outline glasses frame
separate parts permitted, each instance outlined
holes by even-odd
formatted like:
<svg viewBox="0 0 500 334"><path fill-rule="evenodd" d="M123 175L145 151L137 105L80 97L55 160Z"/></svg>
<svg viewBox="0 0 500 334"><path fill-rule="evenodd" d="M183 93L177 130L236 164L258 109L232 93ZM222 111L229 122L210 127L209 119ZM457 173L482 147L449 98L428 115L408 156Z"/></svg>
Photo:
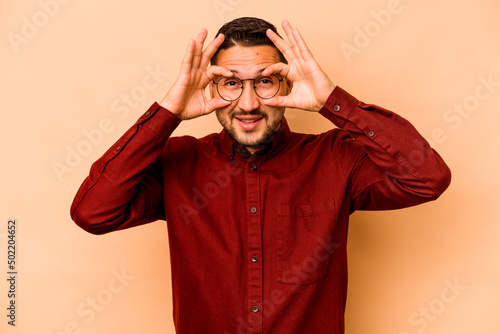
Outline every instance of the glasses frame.
<svg viewBox="0 0 500 334"><path fill-rule="evenodd" d="M212 81L216 86L217 92L218 94L223 100L228 101L234 101L238 100L241 96L243 92L244 88L243 82L246 81L253 81L253 89L255 93L259 98L264 99L270 99L276 96L278 93L281 87L281 82L286 78L284 77L280 79L277 75L273 74L272 74L268 76L263 76L261 75L255 78L251 79L242 79L235 77L229 77L225 76L220 78L219 79L218 81L212 80ZM240 93L236 98L232 99L228 99L223 97L219 91L218 83L225 78L235 78L241 81L242 85ZM275 76L278 80L278 87L275 94L269 97L263 97L258 94L256 90L255 82L256 80L261 78L262 77L269 77L271 76Z"/></svg>

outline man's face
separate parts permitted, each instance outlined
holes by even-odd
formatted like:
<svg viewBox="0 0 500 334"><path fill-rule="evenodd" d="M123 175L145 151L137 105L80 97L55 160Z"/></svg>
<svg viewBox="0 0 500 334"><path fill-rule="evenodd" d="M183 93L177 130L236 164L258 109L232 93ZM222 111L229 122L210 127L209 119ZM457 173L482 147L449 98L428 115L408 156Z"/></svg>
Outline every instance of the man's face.
<svg viewBox="0 0 500 334"><path fill-rule="evenodd" d="M239 98L226 107L215 111L218 119L221 124L232 137L239 143L245 146L252 152L278 129L284 113L285 108L281 107L273 107L264 105L262 100L255 92L253 88L253 81L243 81L243 92ZM225 67L232 71L235 77L242 79L254 79L261 75L262 71L267 67L280 61L278 54L275 48L266 45L247 47L243 47L238 45L220 51L215 65ZM289 84L286 79L281 82L280 88L277 95L286 95ZM219 98L215 84L211 83L210 88L213 97Z"/></svg>

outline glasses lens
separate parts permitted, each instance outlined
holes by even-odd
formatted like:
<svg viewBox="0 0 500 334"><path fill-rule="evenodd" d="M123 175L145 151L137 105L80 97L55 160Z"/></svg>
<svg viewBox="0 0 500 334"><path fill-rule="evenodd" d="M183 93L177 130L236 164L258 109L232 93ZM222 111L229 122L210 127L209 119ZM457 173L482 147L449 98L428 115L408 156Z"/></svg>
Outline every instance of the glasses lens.
<svg viewBox="0 0 500 334"><path fill-rule="evenodd" d="M242 82L240 79L232 77L221 77L217 84L218 93L224 100L231 101L238 99L242 92L243 87Z"/></svg>
<svg viewBox="0 0 500 334"><path fill-rule="evenodd" d="M280 81L277 76L272 75L270 76L262 76L255 79L255 91L258 96L264 99L268 99L274 97L278 93L280 86Z"/></svg>

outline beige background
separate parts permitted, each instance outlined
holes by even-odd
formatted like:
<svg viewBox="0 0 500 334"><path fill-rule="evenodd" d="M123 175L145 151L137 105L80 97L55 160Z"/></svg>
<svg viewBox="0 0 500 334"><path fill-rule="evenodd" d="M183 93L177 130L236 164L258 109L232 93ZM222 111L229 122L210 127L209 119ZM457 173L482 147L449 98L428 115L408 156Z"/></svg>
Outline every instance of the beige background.
<svg viewBox="0 0 500 334"><path fill-rule="evenodd" d="M77 0L0 1L0 151L2 156L0 182L0 260L3 278L6 273L7 219L18 219L18 275L17 327L7 326L7 281L0 279L0 333L96 333L173 333L168 245L164 221L103 236L91 236L73 224L69 216L70 203L92 164L154 101L160 99L173 82L188 39L196 36L201 27L207 27L211 38L223 23L239 16L259 16L278 25L285 17L300 30L319 62L333 81L360 99L392 109L411 121L442 155L453 171L452 187L436 202L401 211L355 213L351 220L349 252L350 278L346 333L351 334L492 334L500 332L500 270L499 179L500 63L500 2L493 0L465 1L365 0L359 1L231 0L181 1ZM322 116L289 109L287 116L294 131L320 133L332 127ZM221 129L212 115L181 124L176 133L200 136Z"/></svg>

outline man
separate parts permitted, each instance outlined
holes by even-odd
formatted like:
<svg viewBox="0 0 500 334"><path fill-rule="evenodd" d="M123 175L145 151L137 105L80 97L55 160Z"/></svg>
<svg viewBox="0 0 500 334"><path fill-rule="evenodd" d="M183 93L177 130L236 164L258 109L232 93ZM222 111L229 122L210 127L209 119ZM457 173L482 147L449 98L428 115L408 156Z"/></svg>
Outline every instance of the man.
<svg viewBox="0 0 500 334"><path fill-rule="evenodd" d="M402 208L436 199L450 184L450 171L441 158L406 120L388 110L361 102L331 82L316 62L298 31L284 21L282 26L288 38L288 44L278 35L274 26L260 19L242 17L224 25L211 43L203 50L207 32L204 28L195 40L190 41L177 79L162 101L154 104L94 165L77 194L71 209L73 220L88 232L99 234L131 227L162 219L167 221L170 245L175 326L178 333L343 333L347 283L346 249L348 217L355 210L380 210ZM283 117L286 106L318 113L340 128L318 135L292 133ZM199 139L191 137L170 137L179 122L215 112L223 128L222 132ZM205 92L208 85L210 98Z"/></svg>

